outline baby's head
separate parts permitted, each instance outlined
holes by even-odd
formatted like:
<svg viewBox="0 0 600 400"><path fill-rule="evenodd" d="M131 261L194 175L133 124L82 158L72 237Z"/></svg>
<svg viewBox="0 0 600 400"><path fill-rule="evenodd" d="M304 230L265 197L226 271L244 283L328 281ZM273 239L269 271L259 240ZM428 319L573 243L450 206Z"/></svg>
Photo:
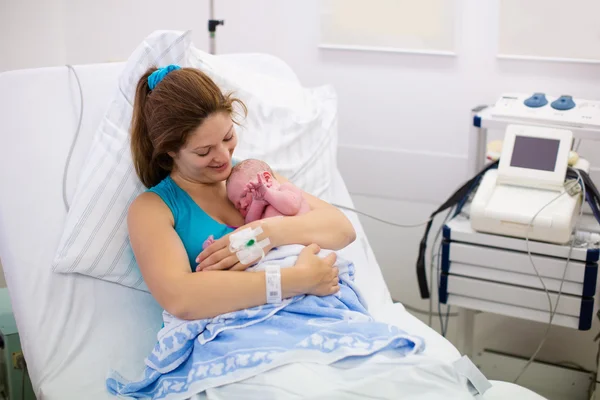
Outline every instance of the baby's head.
<svg viewBox="0 0 600 400"><path fill-rule="evenodd" d="M252 195L246 189L249 182L258 182L258 174L262 175L264 180L268 185L272 184L274 180L273 173L268 164L262 161L254 159L248 159L239 163L235 166L226 182L227 194L230 201L235 205L236 209L240 210L244 216L252 200Z"/></svg>

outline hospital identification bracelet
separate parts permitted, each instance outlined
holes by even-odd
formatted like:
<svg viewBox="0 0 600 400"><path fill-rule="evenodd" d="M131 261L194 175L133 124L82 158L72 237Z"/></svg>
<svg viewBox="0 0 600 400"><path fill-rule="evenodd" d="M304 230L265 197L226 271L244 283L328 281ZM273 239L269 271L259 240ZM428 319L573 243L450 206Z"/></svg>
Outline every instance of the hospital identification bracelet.
<svg viewBox="0 0 600 400"><path fill-rule="evenodd" d="M271 265L267 264L265 268L266 289L266 293L267 303L271 304L275 303L275 304L283 302L282 301L281 278L280 267L279 265Z"/></svg>

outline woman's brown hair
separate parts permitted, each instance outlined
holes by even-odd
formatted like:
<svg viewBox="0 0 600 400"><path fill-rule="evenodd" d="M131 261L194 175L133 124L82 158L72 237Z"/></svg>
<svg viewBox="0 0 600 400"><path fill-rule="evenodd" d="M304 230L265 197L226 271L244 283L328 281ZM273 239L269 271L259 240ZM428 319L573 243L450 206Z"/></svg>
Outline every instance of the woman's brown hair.
<svg viewBox="0 0 600 400"><path fill-rule="evenodd" d="M153 67L147 70L138 82L134 101L131 132L131 149L133 161L138 177L147 188L154 186L170 174L174 162L167 152L176 152L184 145L190 133L201 125L207 117L216 112L225 112L234 115L234 103L238 103L245 115L246 108L243 102L229 94L224 94L219 88L206 74L195 68L183 68L171 71L151 91L148 84L148 76L157 69Z"/></svg>

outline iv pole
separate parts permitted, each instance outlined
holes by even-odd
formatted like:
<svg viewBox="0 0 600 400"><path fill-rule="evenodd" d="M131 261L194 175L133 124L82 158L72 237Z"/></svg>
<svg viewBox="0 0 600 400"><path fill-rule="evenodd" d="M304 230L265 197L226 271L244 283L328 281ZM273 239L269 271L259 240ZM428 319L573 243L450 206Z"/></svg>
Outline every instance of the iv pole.
<svg viewBox="0 0 600 400"><path fill-rule="evenodd" d="M217 26L224 25L224 20L214 20L214 0L209 0L209 19L208 23L209 39L209 54L216 54L216 44L215 35Z"/></svg>

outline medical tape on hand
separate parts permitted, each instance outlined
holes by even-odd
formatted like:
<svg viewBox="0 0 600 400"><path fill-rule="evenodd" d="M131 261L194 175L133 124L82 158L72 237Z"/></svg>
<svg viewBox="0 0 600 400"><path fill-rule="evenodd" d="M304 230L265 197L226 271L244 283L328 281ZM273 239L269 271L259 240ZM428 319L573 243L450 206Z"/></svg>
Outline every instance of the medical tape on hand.
<svg viewBox="0 0 600 400"><path fill-rule="evenodd" d="M236 254L239 260L243 264L250 264L258 260L262 260L265 256L264 252L264 248L270 244L269 238L265 238L258 242L257 236L264 232L260 226L254 229L250 228L246 228L230 235L230 243L229 248L231 252Z"/></svg>
<svg viewBox="0 0 600 400"><path fill-rule="evenodd" d="M266 290L266 295L267 303L272 304L278 304L282 302L281 276L280 269L280 265L267 265L265 268Z"/></svg>

